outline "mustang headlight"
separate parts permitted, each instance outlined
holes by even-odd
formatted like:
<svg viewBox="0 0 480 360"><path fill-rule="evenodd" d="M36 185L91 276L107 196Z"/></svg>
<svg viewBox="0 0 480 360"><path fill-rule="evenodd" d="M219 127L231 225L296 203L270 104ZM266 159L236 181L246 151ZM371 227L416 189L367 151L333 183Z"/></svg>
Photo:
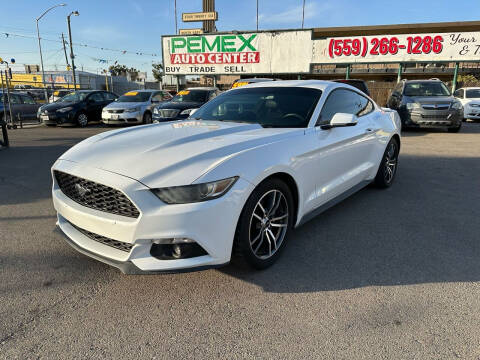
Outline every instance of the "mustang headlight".
<svg viewBox="0 0 480 360"><path fill-rule="evenodd" d="M126 109L123 111L129 113L136 112L137 112L141 109L138 107L134 107L132 108Z"/></svg>
<svg viewBox="0 0 480 360"><path fill-rule="evenodd" d="M215 199L223 195L231 188L238 178L239 177L233 177L224 179L207 183L197 184L191 185L170 187L154 189L151 191L164 202L168 204L181 204L198 202Z"/></svg>
<svg viewBox="0 0 480 360"><path fill-rule="evenodd" d="M153 114L159 114L159 112L158 108L155 107L153 110Z"/></svg>
<svg viewBox="0 0 480 360"><path fill-rule="evenodd" d="M406 108L411 111L411 110L418 109L420 108L420 104L415 102L409 102L411 103L406 103Z"/></svg>
<svg viewBox="0 0 480 360"><path fill-rule="evenodd" d="M70 106L68 107L66 107L58 109L57 112L63 113L71 111L74 108Z"/></svg>
<svg viewBox="0 0 480 360"><path fill-rule="evenodd" d="M180 114L181 115L189 115L193 109L185 109L187 110L183 110Z"/></svg>
<svg viewBox="0 0 480 360"><path fill-rule="evenodd" d="M452 103L451 108L457 110L463 109L462 108L462 104L460 102L456 101Z"/></svg>

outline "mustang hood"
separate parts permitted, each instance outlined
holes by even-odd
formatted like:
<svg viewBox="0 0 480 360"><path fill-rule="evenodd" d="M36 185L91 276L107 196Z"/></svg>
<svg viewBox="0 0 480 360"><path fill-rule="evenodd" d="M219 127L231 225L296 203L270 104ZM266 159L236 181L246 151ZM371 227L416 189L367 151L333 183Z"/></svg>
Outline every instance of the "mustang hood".
<svg viewBox="0 0 480 360"><path fill-rule="evenodd" d="M165 124L157 124L106 132L87 139L73 147L60 157L60 159L76 162L86 166L98 168L126 176L135 179L152 188L156 187L173 186L190 184L198 178L218 165L239 153L260 147L298 135L304 135L304 129L286 129L264 128L257 124L209 121L196 121L192 120Z"/></svg>

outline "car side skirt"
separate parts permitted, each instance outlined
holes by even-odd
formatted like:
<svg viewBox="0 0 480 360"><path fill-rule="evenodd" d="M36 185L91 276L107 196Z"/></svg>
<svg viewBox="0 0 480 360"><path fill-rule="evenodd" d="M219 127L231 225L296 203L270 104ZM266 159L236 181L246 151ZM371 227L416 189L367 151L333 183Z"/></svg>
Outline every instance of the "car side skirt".
<svg viewBox="0 0 480 360"><path fill-rule="evenodd" d="M311 220L320 214L339 203L347 198L365 187L371 183L371 180L364 180L343 193L321 205L315 209L303 215L301 219L295 227L298 227Z"/></svg>

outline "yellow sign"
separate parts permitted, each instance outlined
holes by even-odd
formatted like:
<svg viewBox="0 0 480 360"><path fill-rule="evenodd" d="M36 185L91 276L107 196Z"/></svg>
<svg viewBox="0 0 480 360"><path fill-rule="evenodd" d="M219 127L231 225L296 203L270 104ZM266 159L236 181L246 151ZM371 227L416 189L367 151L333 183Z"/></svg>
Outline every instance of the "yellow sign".
<svg viewBox="0 0 480 360"><path fill-rule="evenodd" d="M179 91L177 95L187 95L191 92L188 90L181 90L183 91Z"/></svg>
<svg viewBox="0 0 480 360"><path fill-rule="evenodd" d="M182 35L190 35L199 34L203 34L203 29L199 28L195 28L193 29L179 29L179 34Z"/></svg>
<svg viewBox="0 0 480 360"><path fill-rule="evenodd" d="M139 93L137 92L132 91L125 93L124 96L135 96Z"/></svg>
<svg viewBox="0 0 480 360"><path fill-rule="evenodd" d="M232 86L232 88L242 87L243 86L248 85L248 82L235 82Z"/></svg>
<svg viewBox="0 0 480 360"><path fill-rule="evenodd" d="M185 22L194 22L198 21L215 20L215 22L218 18L218 13L216 12L200 12L198 13L182 13L182 21Z"/></svg>

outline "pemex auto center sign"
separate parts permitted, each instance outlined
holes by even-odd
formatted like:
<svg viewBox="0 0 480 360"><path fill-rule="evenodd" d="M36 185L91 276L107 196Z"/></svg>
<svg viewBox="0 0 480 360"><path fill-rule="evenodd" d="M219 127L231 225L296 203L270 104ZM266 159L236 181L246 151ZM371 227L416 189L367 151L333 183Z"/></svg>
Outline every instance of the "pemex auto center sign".
<svg viewBox="0 0 480 360"><path fill-rule="evenodd" d="M169 36L163 37L163 53L165 74L221 74L276 73L288 73L309 72L312 49L311 31L284 31L282 32L269 32L209 35L195 36Z"/></svg>
<svg viewBox="0 0 480 360"><path fill-rule="evenodd" d="M162 41L165 73L174 75L203 74L268 74L309 73L312 64L362 63L413 62L472 61L480 61L480 32L460 33L444 33L364 36L312 39L312 30L288 30L285 31L237 33L183 36L163 36Z"/></svg>

